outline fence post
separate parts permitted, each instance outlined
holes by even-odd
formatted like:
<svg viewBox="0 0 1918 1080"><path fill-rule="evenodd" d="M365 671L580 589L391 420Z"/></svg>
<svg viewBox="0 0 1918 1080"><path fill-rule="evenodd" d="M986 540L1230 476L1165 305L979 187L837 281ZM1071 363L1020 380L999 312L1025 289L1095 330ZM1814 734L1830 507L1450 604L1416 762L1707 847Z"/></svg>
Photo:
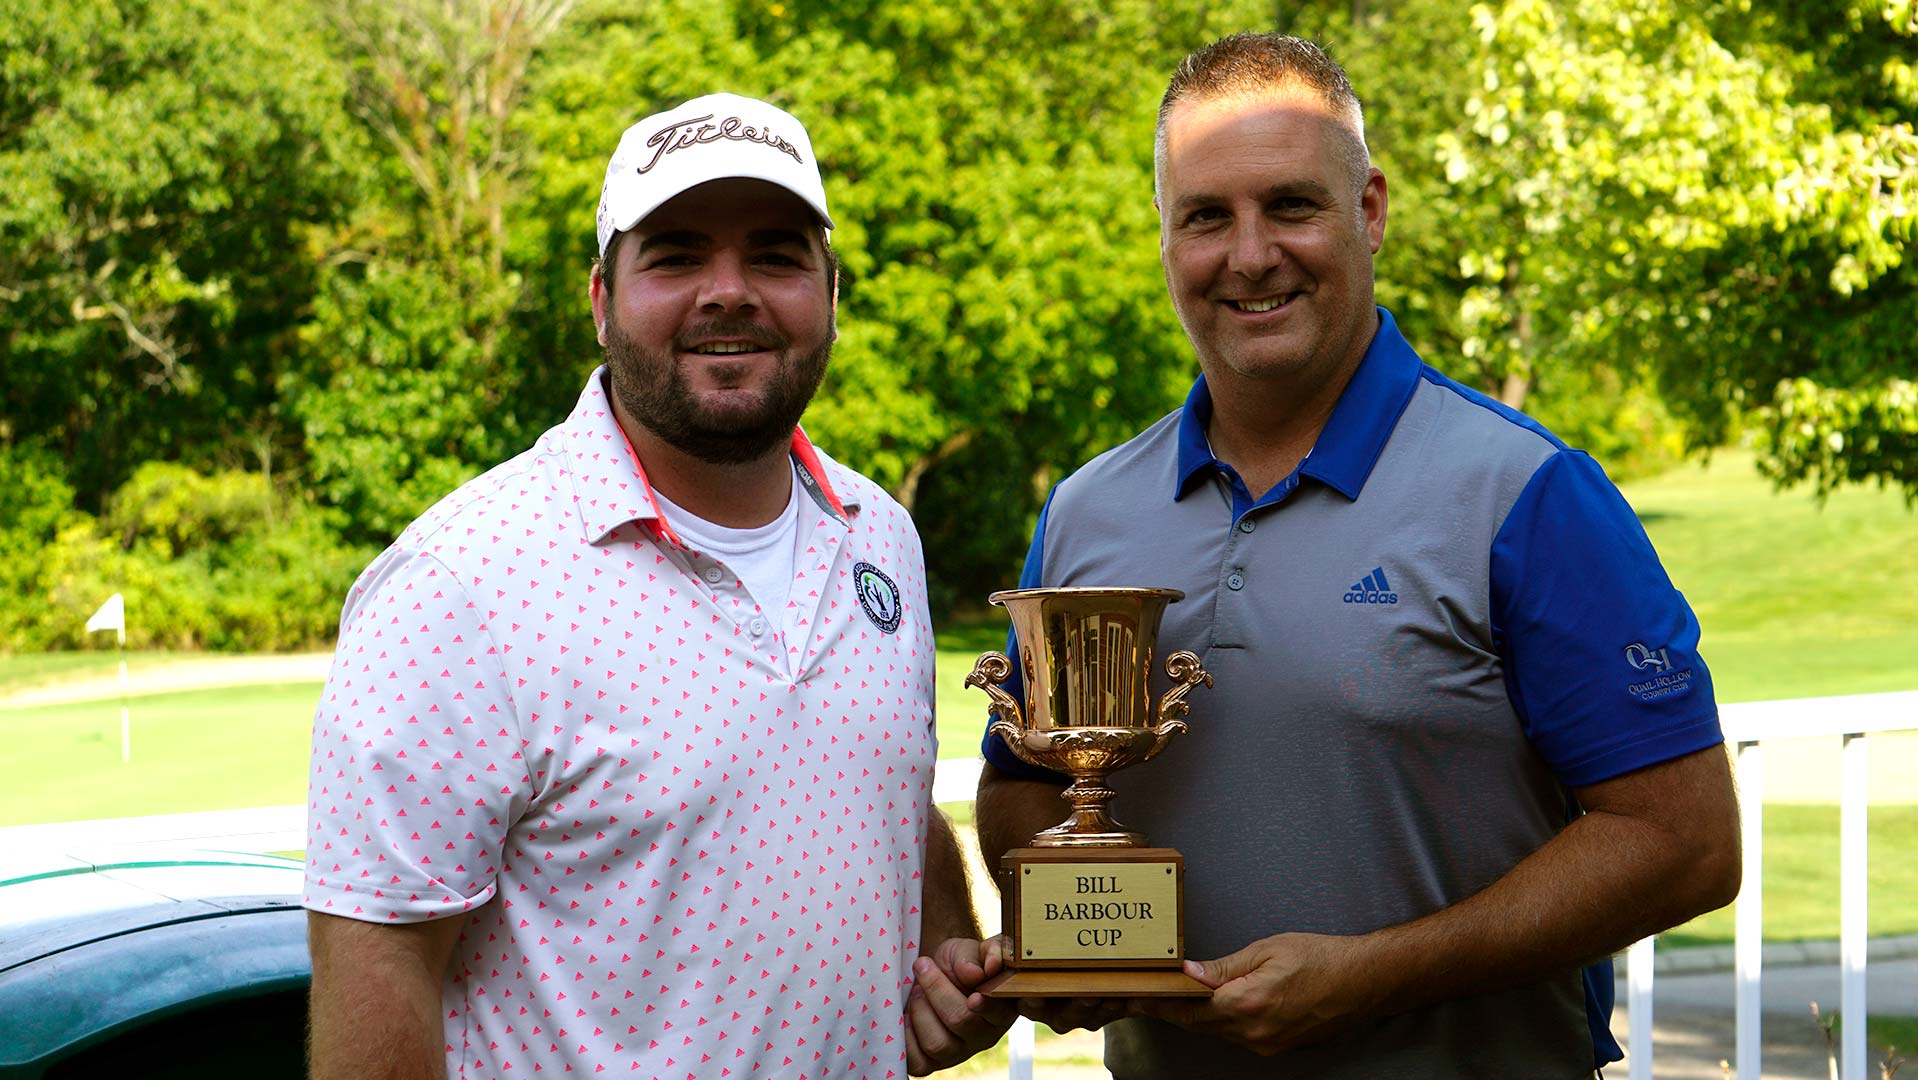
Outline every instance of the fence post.
<svg viewBox="0 0 1918 1080"><path fill-rule="evenodd" d="M1761 1005L1762 933L1763 749L1757 740L1737 744L1737 778L1742 834L1742 885L1736 901L1735 923L1736 1037L1736 1080L1761 1080Z"/></svg>
<svg viewBox="0 0 1918 1080"><path fill-rule="evenodd" d="M1034 1080L1035 1034L1034 1020L1020 1015L1015 1021L1009 1033L1009 1057L1008 1080Z"/></svg>
<svg viewBox="0 0 1918 1080"><path fill-rule="evenodd" d="M1841 1034L1840 1059L1842 1080L1865 1080L1867 999L1866 983L1867 925L1867 818L1868 808L1867 737L1861 733L1845 734L1842 755L1840 863L1841 913Z"/></svg>
<svg viewBox="0 0 1918 1080"><path fill-rule="evenodd" d="M1652 1080L1653 1075L1654 947L1655 937L1647 937L1630 946L1627 953L1629 1026L1627 1052L1629 1080Z"/></svg>

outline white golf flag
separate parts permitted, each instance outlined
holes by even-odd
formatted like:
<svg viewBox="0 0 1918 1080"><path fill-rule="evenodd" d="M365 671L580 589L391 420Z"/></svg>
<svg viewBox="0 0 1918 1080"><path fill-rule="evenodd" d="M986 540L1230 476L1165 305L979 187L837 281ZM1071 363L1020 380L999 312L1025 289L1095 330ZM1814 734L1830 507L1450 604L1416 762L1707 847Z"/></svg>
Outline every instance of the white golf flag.
<svg viewBox="0 0 1918 1080"><path fill-rule="evenodd" d="M114 593L86 623L85 629L88 633L111 630L125 631L124 603L122 594Z"/></svg>

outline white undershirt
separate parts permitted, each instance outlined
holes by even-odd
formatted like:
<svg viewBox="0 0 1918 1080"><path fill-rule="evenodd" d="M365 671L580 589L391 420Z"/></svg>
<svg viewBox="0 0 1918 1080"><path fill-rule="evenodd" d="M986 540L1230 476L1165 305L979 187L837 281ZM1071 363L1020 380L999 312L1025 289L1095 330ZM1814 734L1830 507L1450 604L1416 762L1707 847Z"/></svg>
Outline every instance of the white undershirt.
<svg viewBox="0 0 1918 1080"><path fill-rule="evenodd" d="M743 529L726 527L707 521L676 505L655 489L653 494L669 525L688 545L719 562L737 575L776 631L781 624L789 598L794 566L800 492L798 476L794 471L788 499L780 515L765 525Z"/></svg>

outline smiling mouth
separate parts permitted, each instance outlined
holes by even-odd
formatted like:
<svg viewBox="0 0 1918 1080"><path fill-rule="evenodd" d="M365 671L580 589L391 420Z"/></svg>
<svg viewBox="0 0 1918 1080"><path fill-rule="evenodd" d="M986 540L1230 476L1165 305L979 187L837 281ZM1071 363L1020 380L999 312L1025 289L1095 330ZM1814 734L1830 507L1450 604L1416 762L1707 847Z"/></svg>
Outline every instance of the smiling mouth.
<svg viewBox="0 0 1918 1080"><path fill-rule="evenodd" d="M1282 296L1246 299L1228 299L1223 302L1239 311L1250 313L1261 313L1271 311L1290 303L1298 294L1287 294Z"/></svg>
<svg viewBox="0 0 1918 1080"><path fill-rule="evenodd" d="M768 347L753 342L737 341L711 342L695 345L686 351L699 355L720 356L736 355L766 351Z"/></svg>

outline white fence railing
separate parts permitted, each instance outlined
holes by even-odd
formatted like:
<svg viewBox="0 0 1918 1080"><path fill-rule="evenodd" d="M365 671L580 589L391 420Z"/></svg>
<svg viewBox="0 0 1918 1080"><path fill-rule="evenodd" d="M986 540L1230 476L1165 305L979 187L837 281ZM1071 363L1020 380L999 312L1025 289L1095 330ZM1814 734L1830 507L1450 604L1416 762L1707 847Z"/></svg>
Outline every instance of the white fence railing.
<svg viewBox="0 0 1918 1080"><path fill-rule="evenodd" d="M1732 704L1721 706L1721 722L1727 743L1735 752L1741 805L1743 882L1737 902L1734 943L1737 1080L1760 1080L1763 841L1762 817L1766 743L1820 737L1843 739L1840 802L1840 1080L1866 1080L1867 832L1867 771L1870 735L1918 730L1918 691ZM126 847L183 843L245 851L295 850L303 846L304 806L289 806L0 828L0 853L30 847L58 847L73 853L94 846ZM1628 1069L1631 1080L1652 1078L1653 938L1628 949ZM980 770L978 759L942 759L935 772L935 802L971 801ZM1011 1034L1010 1080L1030 1080L1033 1074L1033 1027L1022 1017Z"/></svg>
<svg viewBox="0 0 1918 1080"><path fill-rule="evenodd" d="M1869 735L1918 729L1918 691L1730 704L1721 706L1721 727L1736 756L1741 815L1743 878L1736 904L1734 949L1736 1034L1735 1061L1737 1080L1757 1080L1761 1077L1763 826L1766 743L1820 737L1842 739L1839 842L1840 862L1840 1080L1867 1080L1869 1064L1865 1040L1866 1019L1868 771ZM1628 1063L1630 1080L1652 1078L1653 940L1647 938L1628 951Z"/></svg>

